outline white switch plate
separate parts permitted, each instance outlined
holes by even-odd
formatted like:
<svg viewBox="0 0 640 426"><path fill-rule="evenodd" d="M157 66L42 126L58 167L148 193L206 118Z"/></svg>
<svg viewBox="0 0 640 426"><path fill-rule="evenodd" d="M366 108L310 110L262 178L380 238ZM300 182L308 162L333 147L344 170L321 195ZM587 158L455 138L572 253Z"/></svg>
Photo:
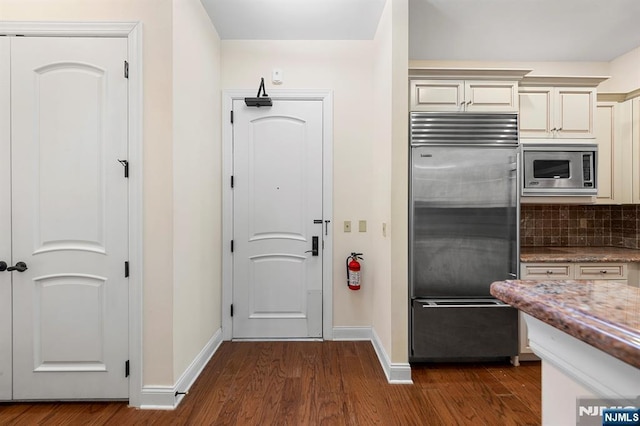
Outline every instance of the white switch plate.
<svg viewBox="0 0 640 426"><path fill-rule="evenodd" d="M272 71L272 83L277 84L282 84L283 80L283 74L282 69L276 68L275 67Z"/></svg>
<svg viewBox="0 0 640 426"><path fill-rule="evenodd" d="M351 221L344 221L344 232L351 232Z"/></svg>
<svg viewBox="0 0 640 426"><path fill-rule="evenodd" d="M360 220L359 223L359 232L366 232L367 228L367 225L366 220Z"/></svg>

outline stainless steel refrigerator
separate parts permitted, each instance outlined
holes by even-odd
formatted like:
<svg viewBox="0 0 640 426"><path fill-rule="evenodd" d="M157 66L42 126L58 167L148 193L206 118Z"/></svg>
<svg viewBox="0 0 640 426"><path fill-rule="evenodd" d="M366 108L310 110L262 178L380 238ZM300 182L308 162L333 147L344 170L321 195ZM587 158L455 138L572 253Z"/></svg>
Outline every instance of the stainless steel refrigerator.
<svg viewBox="0 0 640 426"><path fill-rule="evenodd" d="M480 360L516 356L518 352L518 321L517 310L493 298L488 290L493 281L517 278L519 268L518 231L519 214L518 181L518 114L411 112L410 226L410 361Z"/></svg>

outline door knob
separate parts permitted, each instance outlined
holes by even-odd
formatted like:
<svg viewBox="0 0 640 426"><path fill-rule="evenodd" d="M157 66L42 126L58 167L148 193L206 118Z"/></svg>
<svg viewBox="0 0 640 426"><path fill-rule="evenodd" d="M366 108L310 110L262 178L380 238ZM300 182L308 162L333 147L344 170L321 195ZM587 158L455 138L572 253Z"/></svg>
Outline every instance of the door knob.
<svg viewBox="0 0 640 426"><path fill-rule="evenodd" d="M27 270L28 268L25 262L17 262L15 266L12 266L5 269L8 271L12 271L16 270L19 272L23 272Z"/></svg>
<svg viewBox="0 0 640 426"><path fill-rule="evenodd" d="M7 263L4 261L0 261L0 272L5 271L7 268Z"/></svg>

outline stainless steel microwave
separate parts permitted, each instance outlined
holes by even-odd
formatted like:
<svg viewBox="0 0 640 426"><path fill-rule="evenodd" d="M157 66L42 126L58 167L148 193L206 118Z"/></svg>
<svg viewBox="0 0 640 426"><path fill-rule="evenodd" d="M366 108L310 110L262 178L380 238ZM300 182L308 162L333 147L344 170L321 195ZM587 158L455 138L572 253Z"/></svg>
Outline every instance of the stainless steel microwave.
<svg viewBox="0 0 640 426"><path fill-rule="evenodd" d="M554 142L542 143L522 143L522 196L592 196L597 195L597 143L563 143L556 140Z"/></svg>

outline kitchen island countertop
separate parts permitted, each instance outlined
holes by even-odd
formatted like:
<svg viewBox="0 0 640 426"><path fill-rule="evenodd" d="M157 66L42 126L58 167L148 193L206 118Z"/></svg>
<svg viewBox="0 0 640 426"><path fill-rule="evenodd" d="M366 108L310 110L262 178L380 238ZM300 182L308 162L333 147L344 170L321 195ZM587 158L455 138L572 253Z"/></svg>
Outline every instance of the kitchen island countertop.
<svg viewBox="0 0 640 426"><path fill-rule="evenodd" d="M491 283L491 295L540 320L636 368L640 368L640 288L614 282L599 280L590 281L582 280L555 281L549 280L537 281L529 280L508 280Z"/></svg>
<svg viewBox="0 0 640 426"><path fill-rule="evenodd" d="M640 262L640 250L634 249L614 247L593 247L589 246L567 247L540 247L522 246L520 252L520 262L622 262L626 263L633 262Z"/></svg>

